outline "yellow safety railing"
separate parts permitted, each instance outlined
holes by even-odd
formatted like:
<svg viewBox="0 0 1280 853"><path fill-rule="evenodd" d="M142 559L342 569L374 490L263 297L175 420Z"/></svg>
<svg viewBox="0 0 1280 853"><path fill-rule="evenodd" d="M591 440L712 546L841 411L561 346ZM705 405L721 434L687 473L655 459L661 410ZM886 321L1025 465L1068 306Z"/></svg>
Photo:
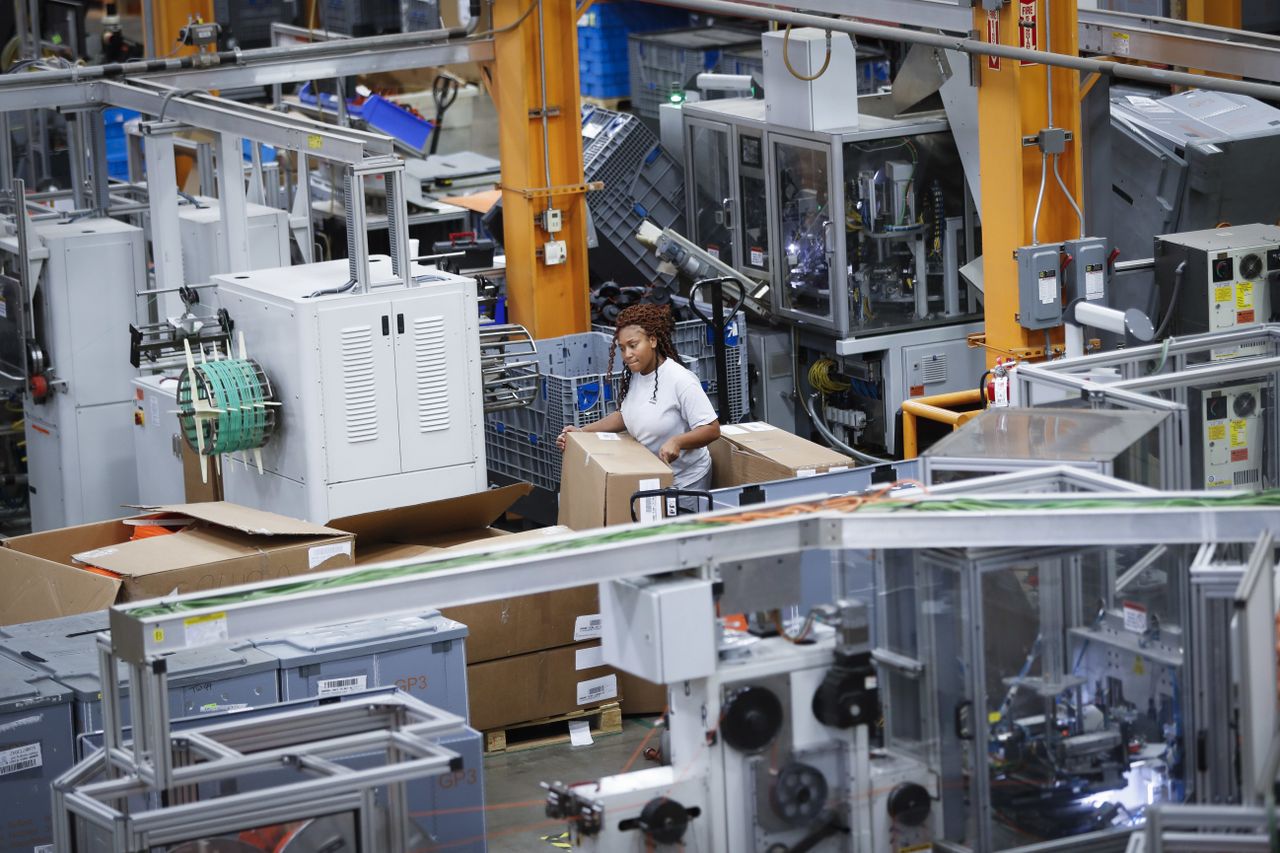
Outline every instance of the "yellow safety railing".
<svg viewBox="0 0 1280 853"><path fill-rule="evenodd" d="M918 418L950 425L953 430L963 425L981 413L981 410L962 412L954 411L949 407L976 406L982 404L982 392L975 389L916 398L904 402L902 406L902 423L904 460L918 457Z"/></svg>

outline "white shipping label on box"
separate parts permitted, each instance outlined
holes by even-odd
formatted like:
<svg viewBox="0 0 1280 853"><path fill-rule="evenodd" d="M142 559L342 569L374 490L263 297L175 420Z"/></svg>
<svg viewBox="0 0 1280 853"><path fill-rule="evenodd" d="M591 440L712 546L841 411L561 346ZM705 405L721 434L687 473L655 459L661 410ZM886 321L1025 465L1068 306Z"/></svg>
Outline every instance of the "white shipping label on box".
<svg viewBox="0 0 1280 853"><path fill-rule="evenodd" d="M367 686L367 676L363 674L356 676L327 679L317 681L317 696L322 697L345 694L353 692L365 690Z"/></svg>
<svg viewBox="0 0 1280 853"><path fill-rule="evenodd" d="M593 741L590 730L590 724L588 720L573 720L568 722L570 737L570 742L572 746L584 746L591 745Z"/></svg>
<svg viewBox="0 0 1280 853"><path fill-rule="evenodd" d="M43 763L41 744L37 742L8 749L0 750L0 776L17 773L41 767ZM581 693L581 684L578 689Z"/></svg>
<svg viewBox="0 0 1280 853"><path fill-rule="evenodd" d="M655 522L661 520L661 501L657 495L643 498L636 502L637 521L642 524ZM661 480L657 478L639 480L637 491L646 491L661 489Z"/></svg>
<svg viewBox="0 0 1280 853"><path fill-rule="evenodd" d="M798 469L796 472L796 478L803 478L812 477L817 475L817 470L813 468L807 468L805 469Z"/></svg>
<svg viewBox="0 0 1280 853"><path fill-rule="evenodd" d="M601 441L621 441L620 437L617 433L605 432L596 433Z"/></svg>
<svg viewBox="0 0 1280 853"><path fill-rule="evenodd" d="M589 614L576 617L573 638L574 643L602 637L602 614Z"/></svg>
<svg viewBox="0 0 1280 853"><path fill-rule="evenodd" d="M748 431L759 432L770 431L776 429L774 426L765 422L749 422L741 425Z"/></svg>
<svg viewBox="0 0 1280 853"><path fill-rule="evenodd" d="M350 541L309 547L308 556L309 568L314 569L334 557L342 555L350 556L352 552L352 544Z"/></svg>
<svg viewBox="0 0 1280 853"><path fill-rule="evenodd" d="M184 620L184 641L186 646L198 646L214 644L229 639L227 622L225 611L201 616L192 617Z"/></svg>
<svg viewBox="0 0 1280 853"><path fill-rule="evenodd" d="M617 695L617 676L613 674L577 683L577 705L584 705L614 699Z"/></svg>
<svg viewBox="0 0 1280 853"><path fill-rule="evenodd" d="M744 434L748 431L739 426L725 424L720 426L720 431L722 435L740 435Z"/></svg>
<svg viewBox="0 0 1280 853"><path fill-rule="evenodd" d="M848 466L841 465L839 466L832 466L828 469L828 473L835 473L842 472L850 470Z"/></svg>
<svg viewBox="0 0 1280 853"><path fill-rule="evenodd" d="M598 667L604 665L603 650L602 644L592 647L575 650L575 670L578 671Z"/></svg>

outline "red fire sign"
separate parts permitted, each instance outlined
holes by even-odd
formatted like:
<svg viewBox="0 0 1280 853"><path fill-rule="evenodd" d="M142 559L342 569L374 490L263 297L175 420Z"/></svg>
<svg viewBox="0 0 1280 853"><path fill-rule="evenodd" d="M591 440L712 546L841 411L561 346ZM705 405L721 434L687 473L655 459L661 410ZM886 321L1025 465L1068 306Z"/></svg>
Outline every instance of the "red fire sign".
<svg viewBox="0 0 1280 853"><path fill-rule="evenodd" d="M1038 0L1019 0L1019 43L1022 48L1032 50L1038 49ZM1036 63L1023 60L1022 65L1031 65Z"/></svg>
<svg viewBox="0 0 1280 853"><path fill-rule="evenodd" d="M987 26L987 41L989 44L996 45L1000 43L1000 32L999 11L988 11ZM993 70L1000 70L1001 66L1001 58L997 56L988 56L988 67Z"/></svg>

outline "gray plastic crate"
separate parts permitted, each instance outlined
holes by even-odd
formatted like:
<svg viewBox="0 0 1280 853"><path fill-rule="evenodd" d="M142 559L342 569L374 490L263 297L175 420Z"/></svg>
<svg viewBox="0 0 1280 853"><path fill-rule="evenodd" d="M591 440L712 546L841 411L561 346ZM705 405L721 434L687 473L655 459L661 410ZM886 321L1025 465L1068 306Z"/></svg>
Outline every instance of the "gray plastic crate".
<svg viewBox="0 0 1280 853"><path fill-rule="evenodd" d="M323 698L377 687L394 686L429 704L464 718L468 716L464 640L468 632L466 626L442 616L438 611L430 610L409 617L378 617L252 641L256 649L279 662L280 696L285 701L314 697Z"/></svg>
<svg viewBox="0 0 1280 853"><path fill-rule="evenodd" d="M646 218L660 228L684 229L684 178L682 165L663 149L655 133L634 115L588 106L583 109L584 173L587 182L602 181L605 188L586 195L599 246L591 253L591 271L598 277L611 278L624 285L647 285L670 276L659 272L659 262L652 249L641 244L634 235Z"/></svg>
<svg viewBox="0 0 1280 853"><path fill-rule="evenodd" d="M214 18L223 28L224 32L233 35L239 47L248 49L270 46L271 42L270 26L273 21L289 22L295 15L295 3L291 0L214 0Z"/></svg>
<svg viewBox="0 0 1280 853"><path fill-rule="evenodd" d="M612 329L537 341L542 382L533 404L527 409L493 413L486 417L486 452L490 469L552 491L559 489L561 470L561 454L554 442L565 426L586 426L617 410L619 373L623 368L618 355L611 371L608 356L613 333ZM715 400L714 349L700 320L679 322L673 339L683 359ZM731 412L725 423L740 421L747 406L747 364L745 326L739 319L733 330L726 330L726 338L734 342L727 349Z"/></svg>
<svg viewBox="0 0 1280 853"><path fill-rule="evenodd" d="M403 32L429 31L441 28L441 19L438 0L400 0L401 22L401 28Z"/></svg>
<svg viewBox="0 0 1280 853"><path fill-rule="evenodd" d="M176 718L276 704L279 700L275 658L248 646L234 648L213 646L186 650L169 655L167 662L170 717ZM102 726L100 667L94 632L79 631L85 622L78 625L61 620L51 620L44 624L63 623L47 633L22 633L0 639L0 653L40 672L73 691L74 722L77 734L100 730ZM122 665L118 671L123 696L128 696L127 673ZM128 724L130 713L129 702L123 704L124 723ZM91 620L96 614L86 614L86 620Z"/></svg>
<svg viewBox="0 0 1280 853"><path fill-rule="evenodd" d="M50 787L51 781L68 770L74 762L74 737L71 700L73 692L24 664L0 657L0 852L13 853L52 848L52 806Z"/></svg>
<svg viewBox="0 0 1280 853"><path fill-rule="evenodd" d="M401 12L399 0L322 0L324 10L321 22L329 31L355 36L361 36L385 33L397 32L401 24Z"/></svg>
<svg viewBox="0 0 1280 853"><path fill-rule="evenodd" d="M723 28L694 28L631 34L628 39L632 110L639 116L656 120L659 115L659 106L668 100L673 92L683 93L699 73L724 71L720 64L724 50L760 43L760 34Z"/></svg>

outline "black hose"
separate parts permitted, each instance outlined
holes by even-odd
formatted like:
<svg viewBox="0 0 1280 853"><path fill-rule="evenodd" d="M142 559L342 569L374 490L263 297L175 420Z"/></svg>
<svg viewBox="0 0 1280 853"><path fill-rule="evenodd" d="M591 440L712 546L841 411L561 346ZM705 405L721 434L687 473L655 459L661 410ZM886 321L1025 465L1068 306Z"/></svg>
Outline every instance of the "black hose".
<svg viewBox="0 0 1280 853"><path fill-rule="evenodd" d="M991 375L991 370L987 369L981 376L978 388L983 409L988 408L988 401L986 389L987 385L987 380Z"/></svg>
<svg viewBox="0 0 1280 853"><path fill-rule="evenodd" d="M1162 340L1167 329L1170 324L1179 300L1185 274L1186 261L1182 261L1175 270L1175 285L1164 316L1155 334L1154 340Z"/></svg>

